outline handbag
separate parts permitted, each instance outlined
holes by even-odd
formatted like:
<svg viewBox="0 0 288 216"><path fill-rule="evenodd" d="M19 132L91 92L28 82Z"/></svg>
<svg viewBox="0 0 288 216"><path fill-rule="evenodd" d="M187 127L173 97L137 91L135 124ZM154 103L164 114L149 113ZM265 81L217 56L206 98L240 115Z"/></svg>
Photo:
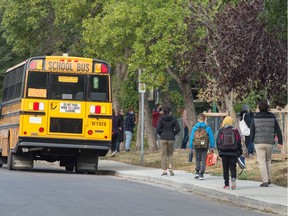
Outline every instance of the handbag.
<svg viewBox="0 0 288 216"><path fill-rule="evenodd" d="M217 160L217 156L213 151L209 153L208 152L206 159L206 166L212 166L216 164Z"/></svg>
<svg viewBox="0 0 288 216"><path fill-rule="evenodd" d="M242 119L239 124L239 127L242 135L245 136L250 136L250 128L249 128L244 120L245 114L244 114Z"/></svg>

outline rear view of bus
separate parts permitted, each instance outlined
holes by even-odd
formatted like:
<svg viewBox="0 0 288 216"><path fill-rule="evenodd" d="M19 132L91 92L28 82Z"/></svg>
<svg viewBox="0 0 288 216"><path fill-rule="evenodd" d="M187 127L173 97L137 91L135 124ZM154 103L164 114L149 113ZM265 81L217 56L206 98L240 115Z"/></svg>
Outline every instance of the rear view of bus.
<svg viewBox="0 0 288 216"><path fill-rule="evenodd" d="M98 170L98 156L105 156L110 148L112 125L112 111L111 94L110 67L106 62L87 58L56 56L48 56L44 57L34 57L6 71L4 79L3 97L1 107L0 144L1 158L2 162L7 163L8 169L32 169L34 160L44 160L50 162L60 161L60 166L65 166L67 171L85 172L94 173Z"/></svg>

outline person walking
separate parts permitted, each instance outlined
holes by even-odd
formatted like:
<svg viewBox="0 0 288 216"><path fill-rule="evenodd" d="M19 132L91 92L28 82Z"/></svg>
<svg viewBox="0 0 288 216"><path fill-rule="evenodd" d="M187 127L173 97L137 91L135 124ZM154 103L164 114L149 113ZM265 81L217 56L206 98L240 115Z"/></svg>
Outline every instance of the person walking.
<svg viewBox="0 0 288 216"><path fill-rule="evenodd" d="M190 151L196 152L192 154L196 155L196 165L195 170L196 172L194 177L195 179L204 180L204 176L206 165L206 159L208 150L213 151L214 147L214 136L212 131L210 127L206 124L205 119L205 115L201 113L201 114L198 115L197 120L198 121L192 129L191 131L190 138Z"/></svg>
<svg viewBox="0 0 288 216"><path fill-rule="evenodd" d="M239 115L240 117L240 122L244 117L244 120L247 126L250 128L251 123L254 115L252 111L251 113L249 110L249 106L247 105L243 105L242 110ZM248 136L243 136L244 138L245 146L247 150L248 156L249 157L253 157L254 155L254 145L251 139L250 135Z"/></svg>
<svg viewBox="0 0 288 216"><path fill-rule="evenodd" d="M223 121L222 123L222 127L217 134L216 143L218 150L219 157L223 158L222 159L222 164L224 183L224 189L228 189L230 188L229 181L229 171L230 169L231 177L231 189L234 190L236 189L236 185L237 171L236 167L237 161L239 156L243 154L242 146L241 141L241 137L239 132L233 125L233 121L232 117L228 116L226 116Z"/></svg>
<svg viewBox="0 0 288 216"><path fill-rule="evenodd" d="M160 149L160 145L159 136L157 133L157 129L156 131L158 121L161 116L163 113L162 109L161 104L157 103L155 106L155 107L152 112L152 127L155 134L156 140L156 144L158 149Z"/></svg>
<svg viewBox="0 0 288 216"><path fill-rule="evenodd" d="M120 121L120 126L118 130L118 138L116 142L116 151L119 152L120 152L120 145L124 140L124 111L122 110L120 110L118 114Z"/></svg>
<svg viewBox="0 0 288 216"><path fill-rule="evenodd" d="M116 110L112 109L112 133L111 150L111 157L114 157L117 152L116 145L116 144L118 137L118 131L121 125L121 123L119 115L117 115L116 116L115 111Z"/></svg>
<svg viewBox="0 0 288 216"><path fill-rule="evenodd" d="M271 183L271 160L273 147L275 143L275 133L278 139L278 144L277 146L280 150L283 144L282 133L279 125L274 114L269 111L269 106L267 101L261 101L258 105L259 112L255 114L255 115L251 123L250 132L251 140L255 143L255 147L257 159L259 166L262 179L262 184L261 182L260 187L268 187Z"/></svg>
<svg viewBox="0 0 288 216"><path fill-rule="evenodd" d="M176 118L172 116L171 110L169 107L165 107L163 111L163 116L161 116L157 124L157 126L156 130L160 137L160 142L162 155L161 153L162 164L161 162L163 173L162 171L162 176L167 175L167 169L168 169L171 176L174 176L173 167L173 155L174 149L175 135L177 135L180 131L180 127L178 122Z"/></svg>
<svg viewBox="0 0 288 216"><path fill-rule="evenodd" d="M130 151L131 144L133 132L134 130L136 118L135 120L135 114L132 107L130 107L129 110L126 115L125 122L125 149L126 151Z"/></svg>
<svg viewBox="0 0 288 216"><path fill-rule="evenodd" d="M187 113L186 109L184 109L182 115L183 126L184 134L181 147L182 150L185 150L187 146L187 144L189 140L189 133L188 124Z"/></svg>

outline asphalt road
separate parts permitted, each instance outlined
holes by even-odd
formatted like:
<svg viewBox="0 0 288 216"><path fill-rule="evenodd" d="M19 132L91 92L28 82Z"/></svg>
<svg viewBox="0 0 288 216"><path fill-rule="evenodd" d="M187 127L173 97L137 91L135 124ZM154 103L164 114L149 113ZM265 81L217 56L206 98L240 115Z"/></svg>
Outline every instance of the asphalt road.
<svg viewBox="0 0 288 216"><path fill-rule="evenodd" d="M69 173L65 171L61 168L35 163L36 165L33 171L9 171L4 165L0 170L0 216L63 216L98 216L102 215L107 216L159 216L163 215L168 216L204 216L219 215L223 216L238 215L265 215L265 214L241 207L233 206L230 204L220 202L188 193L179 192L168 188L149 184L145 184L126 180L107 175L109 172L100 172L96 175Z"/></svg>

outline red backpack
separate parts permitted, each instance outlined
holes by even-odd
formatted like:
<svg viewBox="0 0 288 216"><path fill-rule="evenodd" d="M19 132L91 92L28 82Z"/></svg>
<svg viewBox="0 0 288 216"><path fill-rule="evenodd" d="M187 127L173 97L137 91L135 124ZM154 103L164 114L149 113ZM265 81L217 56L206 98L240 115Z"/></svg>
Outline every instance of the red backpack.
<svg viewBox="0 0 288 216"><path fill-rule="evenodd" d="M221 150L237 150L238 148L238 142L241 140L238 133L236 133L237 128L236 130L234 127L226 127L228 128L223 128L220 132L219 139L217 145L218 149Z"/></svg>

